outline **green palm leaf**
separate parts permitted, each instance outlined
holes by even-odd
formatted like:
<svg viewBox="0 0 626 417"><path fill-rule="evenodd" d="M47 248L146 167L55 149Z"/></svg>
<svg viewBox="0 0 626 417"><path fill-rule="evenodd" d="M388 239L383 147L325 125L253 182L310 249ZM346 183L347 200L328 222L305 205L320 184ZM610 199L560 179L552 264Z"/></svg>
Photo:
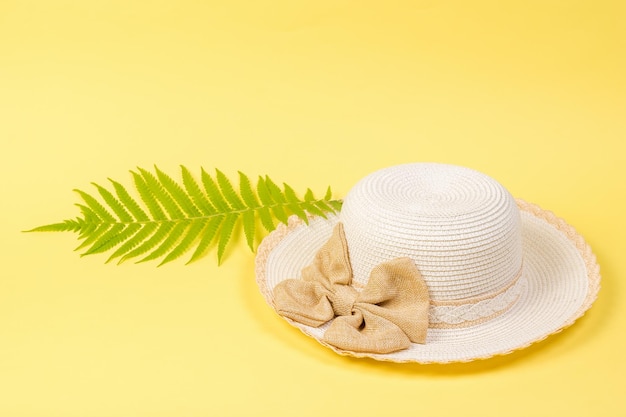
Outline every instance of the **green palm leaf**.
<svg viewBox="0 0 626 417"><path fill-rule="evenodd" d="M309 215L326 217L326 213L340 211L342 200L333 200L329 186L324 198L316 199L310 189L305 190L304 199L300 199L292 187L284 183L282 189L268 176L259 176L255 185L245 173L239 172L239 187L235 187L233 182L220 170L216 170L214 178L201 168L199 182L186 167L181 166L181 181L176 180L155 166L153 172L140 168L130 172L134 191L113 180L109 179L112 190L92 182L97 192L90 194L81 190L76 190L82 201L76 204L79 208L81 216L28 230L40 232L75 232L81 242L76 250L82 250L82 256L113 251L106 262L119 258L118 263L133 259L143 262L160 259L159 267L192 252L187 264L200 258L215 245L219 264L223 261L237 231L242 230L247 245L254 251L256 238L260 235L259 221L267 232L274 230L278 221L286 224L290 215L295 215L307 223Z"/></svg>

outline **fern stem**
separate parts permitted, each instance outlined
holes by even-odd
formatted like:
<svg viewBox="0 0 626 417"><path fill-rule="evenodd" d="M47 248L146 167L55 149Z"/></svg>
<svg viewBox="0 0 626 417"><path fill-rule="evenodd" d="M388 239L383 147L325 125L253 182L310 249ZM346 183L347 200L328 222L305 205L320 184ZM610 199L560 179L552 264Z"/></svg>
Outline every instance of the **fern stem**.
<svg viewBox="0 0 626 417"><path fill-rule="evenodd" d="M226 214L234 214L238 215L247 212L254 212L258 210L255 208L243 208L245 209L230 210L225 212L199 216L189 217L181 217L161 219L156 220L152 219L148 220L120 221L116 219L115 221L107 221L100 219L96 219L99 221L88 221L83 218L84 226L91 224L96 224L101 225L105 224L112 225L130 225L137 224L141 225L150 224L158 224L174 222L189 221L194 221L209 220L213 218L223 216ZM343 200L327 200L319 199L308 202L314 204L316 203L341 204ZM277 204L266 206L264 206L270 209L278 207L289 208L290 203L286 203L284 204ZM59 230L50 228L50 231L77 231L75 230ZM29 231L39 231L40 228L28 230ZM41 229L42 229L47 226L42 226ZM64 223L59 223L60 225Z"/></svg>

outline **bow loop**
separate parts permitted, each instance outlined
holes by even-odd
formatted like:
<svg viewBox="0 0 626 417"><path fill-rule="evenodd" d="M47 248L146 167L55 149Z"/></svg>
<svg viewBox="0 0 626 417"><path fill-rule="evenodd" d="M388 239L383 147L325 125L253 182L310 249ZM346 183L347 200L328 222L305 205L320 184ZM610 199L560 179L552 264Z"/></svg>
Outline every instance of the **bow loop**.
<svg viewBox="0 0 626 417"><path fill-rule="evenodd" d="M424 343L428 326L429 297L427 287L413 261L408 258L398 258L380 264L372 270L366 287L359 293L352 285L352 271L349 260L347 244L342 224L338 222L331 237L317 253L312 264L302 270L302 279L288 279L278 284L274 289L274 301L277 312L287 318L306 325L317 327L332 320L324 335L324 342L342 350L373 353L388 353L408 348L411 343Z"/></svg>

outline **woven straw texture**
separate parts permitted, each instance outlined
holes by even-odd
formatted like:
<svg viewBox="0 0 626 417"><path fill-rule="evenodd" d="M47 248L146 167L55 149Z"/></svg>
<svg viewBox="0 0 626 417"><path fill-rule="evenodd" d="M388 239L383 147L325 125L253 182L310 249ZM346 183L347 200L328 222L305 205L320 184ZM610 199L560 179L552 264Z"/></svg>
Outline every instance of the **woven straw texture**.
<svg viewBox="0 0 626 417"><path fill-rule="evenodd" d="M427 281L432 300L443 305L430 307L442 310L437 316L446 320L446 310L452 310L450 323L456 323L460 314L470 323L465 326L430 326L425 344L412 344L409 349L387 354L354 353L327 346L341 354L397 362L442 363L471 361L509 353L544 339L570 325L586 311L597 297L600 279L599 268L591 249L573 227L550 212L518 199L514 200L502 186L488 177L470 170L452 170L452 177L442 182L432 181L415 187L416 178L409 178L401 168L402 174L385 178L380 172L355 186L346 197L341 215L325 219L312 217L309 225L291 217L288 226L282 225L261 243L256 260L257 283L268 303L273 306L272 288L284 279L300 277L300 270L311 262L317 250L328 240L335 224L340 220L346 228L356 288L365 283L369 272L377 263L399 256L412 256ZM293 325L320 342L328 324L315 328L287 320ZM376 203L381 200L399 203L388 211L376 209ZM482 300L469 308L462 301L472 298ZM420 230L420 241L414 240L415 230ZM416 205L405 201L425 201ZM454 185L449 191L444 188L450 184Z"/></svg>

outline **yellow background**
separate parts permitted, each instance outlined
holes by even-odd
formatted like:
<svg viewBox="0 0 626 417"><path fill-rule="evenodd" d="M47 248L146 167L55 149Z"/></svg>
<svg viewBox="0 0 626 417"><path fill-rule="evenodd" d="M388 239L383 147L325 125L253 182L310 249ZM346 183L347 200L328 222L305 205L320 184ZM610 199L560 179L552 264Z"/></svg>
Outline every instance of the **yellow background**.
<svg viewBox="0 0 626 417"><path fill-rule="evenodd" d="M625 220L626 204L626 10L623 1L217 1L1 1L0 6L0 174L2 178L0 228L0 416L48 417L429 415L498 416L626 416L623 393L626 370ZM93 191L90 181L105 184L107 176L130 185L129 168L157 166L176 177L181 163L195 170L219 168L235 179L238 169L252 175L267 174L301 191L309 187L320 193L330 184L339 198L359 179L377 168L413 161L436 161L466 165L495 177L515 195L551 209L577 227L593 247L603 270L602 292L592 310L569 330L515 354L467 364L419 366L383 363L339 357L279 319L262 300L254 281L254 257L241 240L232 246L225 263L217 268L214 252L194 265L104 264L105 256L78 258L74 234L22 234L21 230L78 215L73 187Z"/></svg>

